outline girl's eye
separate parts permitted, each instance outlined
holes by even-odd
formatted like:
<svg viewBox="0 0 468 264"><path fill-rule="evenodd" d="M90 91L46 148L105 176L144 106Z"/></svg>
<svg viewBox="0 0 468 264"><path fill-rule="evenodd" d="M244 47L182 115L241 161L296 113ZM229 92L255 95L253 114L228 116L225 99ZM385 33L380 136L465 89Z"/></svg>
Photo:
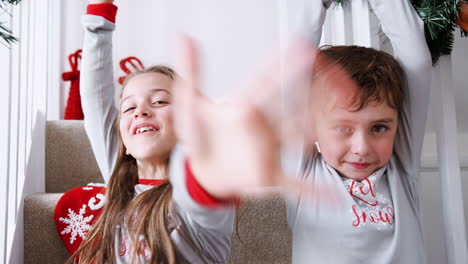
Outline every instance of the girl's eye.
<svg viewBox="0 0 468 264"><path fill-rule="evenodd" d="M125 113L126 113L130 111L135 109L135 107L131 107L127 108L127 109L122 112Z"/></svg>
<svg viewBox="0 0 468 264"><path fill-rule="evenodd" d="M388 129L388 127L384 125L376 125L372 127L371 131L375 133L383 133L387 131Z"/></svg>

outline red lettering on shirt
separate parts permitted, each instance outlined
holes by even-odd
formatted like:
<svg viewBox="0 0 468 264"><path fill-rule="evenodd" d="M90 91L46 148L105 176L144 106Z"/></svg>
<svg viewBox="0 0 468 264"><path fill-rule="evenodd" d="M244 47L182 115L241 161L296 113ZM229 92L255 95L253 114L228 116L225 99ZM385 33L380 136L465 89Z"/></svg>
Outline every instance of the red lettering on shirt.
<svg viewBox="0 0 468 264"><path fill-rule="evenodd" d="M385 212L381 210L380 210L373 212L367 213L363 211L359 212L357 205L353 205L352 208L353 213L355 217L355 219L353 222L353 226L361 226L359 225L369 222L367 221L374 223L387 223L392 225L394 223L395 217L394 219L393 208L391 207L386 207Z"/></svg>
<svg viewBox="0 0 468 264"><path fill-rule="evenodd" d="M129 254L131 251L133 246L131 241L130 241L128 237L127 237L123 239L122 244L122 248L119 253L119 256L123 256Z"/></svg>
<svg viewBox="0 0 468 264"><path fill-rule="evenodd" d="M366 192L364 188L366 186L364 185L359 186L359 188L355 188L355 185L356 181L353 181L349 188L349 191L352 196L371 206L376 206L378 205L378 201L374 199L373 200L375 201L369 201L357 195L359 194L359 193L365 196L369 195L370 193L370 197L375 198L376 196L375 192L374 191L373 186L369 179L368 180L367 178L362 181L368 184L368 189Z"/></svg>
<svg viewBox="0 0 468 264"><path fill-rule="evenodd" d="M122 240L121 249L119 252L119 256L121 256L121 257L126 255L133 254L133 244L130 238L126 237ZM145 258L150 257L150 251L146 243L142 240L140 240L138 244L137 251L140 253L138 254L144 256Z"/></svg>

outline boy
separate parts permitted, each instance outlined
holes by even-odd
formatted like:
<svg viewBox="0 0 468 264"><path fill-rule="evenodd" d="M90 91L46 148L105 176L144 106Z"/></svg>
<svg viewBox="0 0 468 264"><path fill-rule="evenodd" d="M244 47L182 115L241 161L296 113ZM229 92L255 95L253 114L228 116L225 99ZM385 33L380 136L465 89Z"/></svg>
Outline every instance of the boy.
<svg viewBox="0 0 468 264"><path fill-rule="evenodd" d="M291 190L301 184L309 185L302 190L312 191L313 199L307 199L305 193L295 193L288 203L288 219L293 235L293 263L425 263L420 223L417 182L421 149L425 127L431 70L431 61L424 37L423 24L408 0L389 1L371 0L370 4L382 23L382 28L393 44L395 57L401 65L387 54L370 49L355 47L332 47L319 52L332 63L337 64L359 85L358 92L349 98L350 86L340 87L330 81L322 88L327 94L312 91L315 112L310 112L313 126L312 137L308 131L304 144L304 152L292 160L301 161L298 183L286 178L280 164L280 149L285 142L278 135L282 125L271 112L280 107L280 100L270 102L273 106L266 107L257 100L259 91L281 84L275 65L257 75L249 88L252 93L226 105L212 105L198 93L198 69L195 45L189 40L183 40L180 52L186 78L176 86L175 119L176 130L186 155L175 154L172 161L175 167L187 157L191 166L186 166L187 176L185 180L188 195L180 194L175 200L192 199L203 205L218 206L231 197L253 192L259 188L267 186L281 186ZM286 78L295 78L296 74L308 71L314 52L307 45L298 44L293 47L287 66L295 69ZM323 21L325 4L315 0L311 21ZM207 192L202 200L192 193L194 182ZM175 176L172 181L180 187L185 181ZM316 150L310 147L315 140Z"/></svg>

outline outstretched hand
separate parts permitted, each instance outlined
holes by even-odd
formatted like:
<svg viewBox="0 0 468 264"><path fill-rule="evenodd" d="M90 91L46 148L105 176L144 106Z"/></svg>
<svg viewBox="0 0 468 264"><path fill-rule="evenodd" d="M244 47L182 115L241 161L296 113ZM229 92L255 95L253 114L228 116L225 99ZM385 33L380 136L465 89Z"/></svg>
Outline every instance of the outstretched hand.
<svg viewBox="0 0 468 264"><path fill-rule="evenodd" d="M185 79L178 79L174 86L174 121L176 133L187 154L193 172L199 183L212 195L219 199L255 193L261 188L269 186L279 186L289 190L303 189L302 183L295 177L288 177L281 167L280 156L281 149L291 143L295 137L300 136L302 141L313 142L313 118L308 116L311 112L310 92L311 84L309 80L315 60L316 50L305 41L299 40L291 43L285 54L273 56L272 60L254 74L250 80L240 85L237 90L242 92L227 102L219 103L212 102L200 92L198 51L194 41L186 37L180 37L178 50L180 69ZM285 94L289 94L289 103L282 99ZM291 106L295 107L282 107L282 105ZM280 66L287 66L286 70Z"/></svg>

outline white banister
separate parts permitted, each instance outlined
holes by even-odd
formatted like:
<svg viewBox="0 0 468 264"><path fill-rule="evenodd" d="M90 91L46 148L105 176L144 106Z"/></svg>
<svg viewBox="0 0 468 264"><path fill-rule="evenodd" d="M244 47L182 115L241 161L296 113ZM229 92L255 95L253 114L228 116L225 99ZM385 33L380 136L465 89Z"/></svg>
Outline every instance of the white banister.
<svg viewBox="0 0 468 264"><path fill-rule="evenodd" d="M10 102L9 104L10 91L9 87L10 83L10 50L6 43L2 42L0 44L0 89L3 95L4 96L0 96L0 124L8 124L9 120ZM9 183L7 178L2 177L2 182L0 182L0 233L6 234L8 225L7 218L3 216L8 212L8 195L7 195ZM8 167L10 158L9 155L9 130L5 129L0 129L0 175L8 175ZM7 235L0 237L0 262L5 263L6 259L6 255ZM0 19L8 27L11 23L8 13L0 12Z"/></svg>
<svg viewBox="0 0 468 264"><path fill-rule="evenodd" d="M435 128L436 132L437 148L440 171L442 202L443 207L445 236L448 264L464 264L468 263L465 219L463 203L462 183L461 179L460 164L458 155L457 130L455 106L453 87L452 64L450 56L442 56L439 61L434 73L432 83L432 114L433 118L436 122Z"/></svg>
<svg viewBox="0 0 468 264"><path fill-rule="evenodd" d="M330 15L330 26L332 34L332 43L335 45L351 45L353 40L352 35L352 30L351 23L348 22L351 20L351 13L349 8L333 5L328 11L327 15Z"/></svg>
<svg viewBox="0 0 468 264"><path fill-rule="evenodd" d="M0 263L23 263L23 198L30 193L45 191L45 167L44 160L45 138L45 123L47 111L48 88L57 90L57 85L48 85L59 82L60 70L50 65L50 58L58 55L49 55L59 51L51 49L59 46L60 39L51 40L50 28L56 28L58 25L50 25L52 8L52 2L59 2L56 0L40 1L22 1L20 5L8 7L10 14L2 13L0 17L2 22L6 21L19 41L9 46L0 45L0 87L2 94L0 98L0 123L3 127L0 131L0 176L0 209L0 234L2 234L0 241ZM52 69L55 73L49 74ZM55 9L56 14L61 14Z"/></svg>
<svg viewBox="0 0 468 264"><path fill-rule="evenodd" d="M370 28L371 28L370 23L369 4L367 0L352 0L349 4L351 5L352 13L353 37L353 44L356 45L368 47L373 47Z"/></svg>

